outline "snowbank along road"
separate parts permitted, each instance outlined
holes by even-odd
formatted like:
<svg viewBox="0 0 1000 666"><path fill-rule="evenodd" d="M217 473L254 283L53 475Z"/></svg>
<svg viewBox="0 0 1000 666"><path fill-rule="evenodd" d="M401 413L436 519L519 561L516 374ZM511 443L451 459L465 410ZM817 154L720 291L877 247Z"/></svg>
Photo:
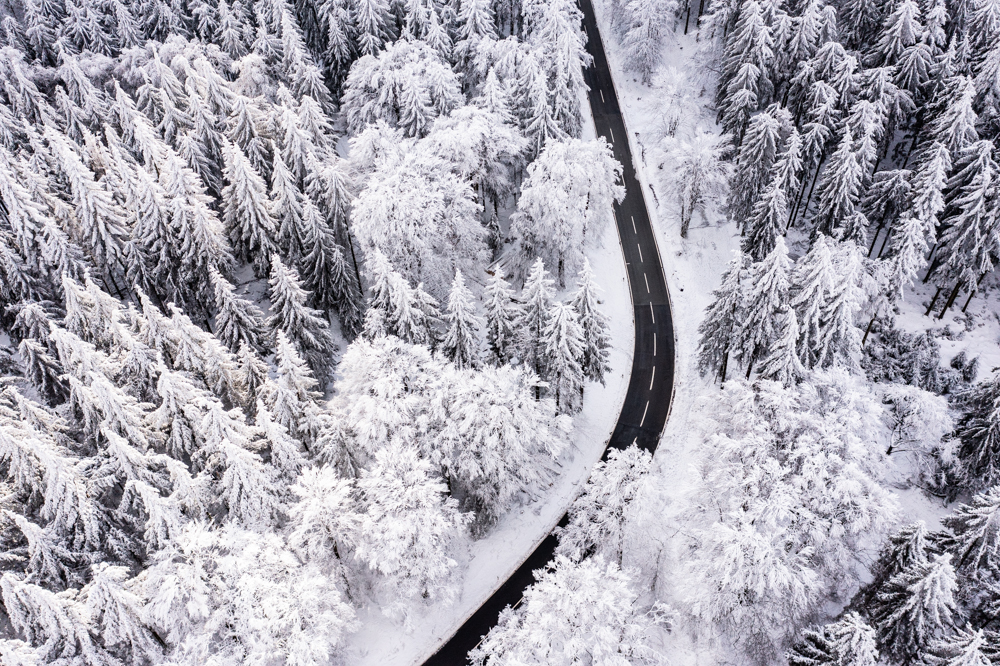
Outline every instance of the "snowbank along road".
<svg viewBox="0 0 1000 666"><path fill-rule="evenodd" d="M618 232L626 264L634 310L635 345L631 378L618 422L609 443L609 448L625 448L634 443L650 451L655 449L670 409L674 379L674 333L668 292L661 261L640 184L637 179L628 137L605 52L602 45L591 0L580 0L588 40L587 47L595 62L584 72L589 89L589 99L598 135L606 138L613 147L615 157L622 164L626 196L615 209ZM494 625L502 608L519 604L524 589L534 582L531 571L543 567L552 557L558 540L551 533L507 581L456 632L423 666L455 666L466 663L468 653Z"/></svg>

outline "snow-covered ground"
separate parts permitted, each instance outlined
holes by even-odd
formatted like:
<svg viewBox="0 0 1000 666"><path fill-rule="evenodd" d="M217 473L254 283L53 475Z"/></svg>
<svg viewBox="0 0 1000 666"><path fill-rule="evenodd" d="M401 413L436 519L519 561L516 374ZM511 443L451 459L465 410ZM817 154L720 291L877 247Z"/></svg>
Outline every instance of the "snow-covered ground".
<svg viewBox="0 0 1000 666"><path fill-rule="evenodd" d="M629 380L634 342L632 308L623 259L615 229L608 229L600 246L588 252L590 263L602 289L603 310L611 319L612 347L610 357L612 370L605 386L590 383L586 389L583 410L574 419L570 450L560 461L560 475L544 494L510 513L483 538L468 543L468 557L457 601L449 607L429 606L415 614L412 630L408 633L384 616L378 607L370 606L359 611L362 628L351 636L346 651L346 661L354 666L408 666L423 663L513 573L550 531L573 502L595 463L599 461L617 421ZM596 138L589 106L585 105L587 122L583 138Z"/></svg>

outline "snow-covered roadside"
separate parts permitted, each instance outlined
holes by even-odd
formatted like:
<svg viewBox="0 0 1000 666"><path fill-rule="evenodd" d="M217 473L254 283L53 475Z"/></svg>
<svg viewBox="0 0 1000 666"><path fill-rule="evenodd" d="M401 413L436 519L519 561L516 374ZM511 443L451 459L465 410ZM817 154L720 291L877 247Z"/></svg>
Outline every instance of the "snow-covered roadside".
<svg viewBox="0 0 1000 666"><path fill-rule="evenodd" d="M383 616L378 608L370 606L358 612L362 628L350 637L345 653L347 662L359 666L408 666L422 663L511 575L549 532L573 501L601 455L617 421L628 384L634 344L633 311L622 254L615 229L607 229L601 246L587 253L598 282L603 289L603 310L611 319L612 346L610 356L611 369L605 386L588 384L582 412L575 417L570 450L560 461L559 476L543 496L516 509L491 530L486 537L469 543L469 553L457 601L447 608L433 607L419 609L409 633ZM586 121L583 139L596 138L589 106L584 103Z"/></svg>

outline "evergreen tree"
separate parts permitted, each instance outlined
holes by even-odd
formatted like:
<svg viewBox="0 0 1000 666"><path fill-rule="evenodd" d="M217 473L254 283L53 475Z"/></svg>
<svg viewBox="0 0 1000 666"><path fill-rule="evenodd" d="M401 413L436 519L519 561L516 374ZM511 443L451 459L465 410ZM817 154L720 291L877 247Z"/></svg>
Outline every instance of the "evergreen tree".
<svg viewBox="0 0 1000 666"><path fill-rule="evenodd" d="M260 389L265 383L268 377L268 367L253 348L244 342L242 342L236 356L237 363L236 376L243 398L242 405L249 415L253 416Z"/></svg>
<svg viewBox="0 0 1000 666"><path fill-rule="evenodd" d="M548 325L554 293L554 283L545 269L543 261L538 258L525 281L521 298L523 306L520 316L516 319L514 328L518 333L518 355L522 363L539 375L543 374L544 362L543 332Z"/></svg>
<svg viewBox="0 0 1000 666"><path fill-rule="evenodd" d="M521 311L513 290L504 278L503 269L498 265L489 279L484 290L484 306L486 338L490 358L493 364L499 366L509 362L516 350L517 332L515 326Z"/></svg>
<svg viewBox="0 0 1000 666"><path fill-rule="evenodd" d="M437 308L433 300L419 289L415 290L393 269L385 255L376 250L370 254L366 267L371 285L368 311L365 322L366 335L371 338L381 334L394 335L413 344L431 345L435 339L434 327L437 317Z"/></svg>
<svg viewBox="0 0 1000 666"><path fill-rule="evenodd" d="M975 630L971 628L957 630L949 636L935 643L924 657L925 662L932 666L988 666L993 662L987 655L996 650L988 641L982 629Z"/></svg>
<svg viewBox="0 0 1000 666"><path fill-rule="evenodd" d="M557 303L552 306L541 338L543 375L549 384L549 391L553 392L557 409L562 413L572 414L578 412L582 406L582 397L585 378L581 366L584 349L583 331L579 323L577 313L570 304Z"/></svg>
<svg viewBox="0 0 1000 666"><path fill-rule="evenodd" d="M913 45L920 39L923 30L920 7L914 0L905 0L895 5L893 10L886 18L876 48L879 59L882 64L891 64L895 63L904 50Z"/></svg>
<svg viewBox="0 0 1000 666"><path fill-rule="evenodd" d="M264 182L240 150L230 143L225 149L225 164L224 175L227 183L222 192L223 219L236 252L241 259L254 265L255 272L259 277L267 274L270 269L269 261L276 248L275 239L277 234L274 220L270 214Z"/></svg>
<svg viewBox="0 0 1000 666"><path fill-rule="evenodd" d="M760 192L767 184L771 168L778 157L778 151L781 144L781 124L775 116L767 111L754 117L747 130L746 135L740 145L739 153L736 159L736 168L732 183L729 204L729 211L732 218L743 224L750 219Z"/></svg>
<svg viewBox="0 0 1000 666"><path fill-rule="evenodd" d="M743 314L745 299L745 281L749 261L742 254L732 260L723 276L721 285L713 294L714 299L711 305L707 308L705 317L698 330L699 334L698 364L699 370L703 376L710 374L724 382L726 378L729 355L735 340Z"/></svg>
<svg viewBox="0 0 1000 666"><path fill-rule="evenodd" d="M445 313L443 318L448 327L440 347L442 353L460 368L476 368L480 362L480 352L479 331L483 326L482 322L475 312L474 298L470 290L466 287L461 271L456 271Z"/></svg>
<svg viewBox="0 0 1000 666"><path fill-rule="evenodd" d="M275 363L276 367L276 381L265 383L262 399L272 417L290 435L308 447L314 442L318 434L318 411L317 400L322 396L317 390L319 385L309 368L299 355L293 345L282 331L276 337Z"/></svg>
<svg viewBox="0 0 1000 666"><path fill-rule="evenodd" d="M235 353L244 343L260 353L269 345L264 324L264 316L258 307L248 300L236 295L233 285L226 281L218 271L212 269L210 275L215 289L216 311L216 337Z"/></svg>
<svg viewBox="0 0 1000 666"><path fill-rule="evenodd" d="M851 133L847 128L837 149L832 156L824 171L819 187L819 204L813 221L818 231L838 240L852 240L864 242L863 238L850 238L851 218L855 215L864 174L861 166L858 161ZM865 230L862 225L859 230L863 234Z"/></svg>
<svg viewBox="0 0 1000 666"><path fill-rule="evenodd" d="M754 208L753 215L746 225L747 229L742 241L743 252L751 257L753 261L761 261L773 250L776 244L778 237L783 236L788 217L788 209L785 189L776 173L771 182L763 191Z"/></svg>
<svg viewBox="0 0 1000 666"><path fill-rule="evenodd" d="M744 317L736 335L734 350L737 357L746 368L748 377L755 364L767 356L778 339L780 322L778 318L788 300L789 288L789 275L792 266L783 237L779 237L774 248L763 261L751 264L746 289Z"/></svg>
<svg viewBox="0 0 1000 666"><path fill-rule="evenodd" d="M762 361L759 372L761 377L780 382L787 385L795 382L805 373L805 369L801 362L797 348L798 340L800 336L794 308L784 307L782 314L782 322L779 334L768 353Z"/></svg>
<svg viewBox="0 0 1000 666"><path fill-rule="evenodd" d="M581 369L586 379L603 383L605 374L611 370L608 358L608 350L611 345L608 327L609 318L598 309L598 294L600 289L596 283L588 261L585 258L583 267L578 277L578 287L570 302L578 316L583 334L583 354L581 360Z"/></svg>
<svg viewBox="0 0 1000 666"><path fill-rule="evenodd" d="M992 571L1000 564L1000 488L994 487L989 490L976 495L969 504L963 504L950 516L944 519L943 524L954 533L954 543L952 549L956 557L957 568Z"/></svg>
<svg viewBox="0 0 1000 666"><path fill-rule="evenodd" d="M949 93L945 109L930 123L929 130L930 136L950 150L953 159L970 144L979 138L976 129L977 116L973 108L973 104L976 92L974 82L970 77L962 76L949 83Z"/></svg>
<svg viewBox="0 0 1000 666"><path fill-rule="evenodd" d="M273 315L267 321L267 327L275 334L282 331L299 350L317 376L325 380L328 376L333 364L333 355L338 348L330 333L328 324L320 312L308 307L307 302L310 294L302 288L297 271L284 265L275 254L271 259L271 275L269 281Z"/></svg>
<svg viewBox="0 0 1000 666"><path fill-rule="evenodd" d="M942 636L955 620L956 605L954 597L956 589L955 573L950 561L951 555L941 555L923 563L915 563L890 580L878 597L872 610L872 617L878 629L878 638L881 649L899 659L911 659L927 648L933 641Z"/></svg>

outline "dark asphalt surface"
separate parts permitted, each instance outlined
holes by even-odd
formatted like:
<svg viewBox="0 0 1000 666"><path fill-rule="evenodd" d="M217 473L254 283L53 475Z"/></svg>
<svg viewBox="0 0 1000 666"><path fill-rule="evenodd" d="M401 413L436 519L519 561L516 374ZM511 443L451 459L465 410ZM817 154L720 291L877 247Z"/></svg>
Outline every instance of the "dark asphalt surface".
<svg viewBox="0 0 1000 666"><path fill-rule="evenodd" d="M584 25L588 38L587 49L594 59L593 65L584 72L597 132L611 143L616 159L622 164L626 198L615 209L619 237L626 262L634 311L635 344L631 377L620 416L607 450L626 448L633 443L651 452L655 449L669 412L674 382L674 332L668 294L660 257L640 184L637 179L625 127L607 60L600 37L591 0L578 0L584 15ZM553 556L557 541L551 533L507 581L459 629L453 637L425 662L423 666L460 666L467 663L467 655L495 623L504 607L518 604L526 587L534 582L533 571L543 567ZM559 524L564 525L568 517L564 516Z"/></svg>

